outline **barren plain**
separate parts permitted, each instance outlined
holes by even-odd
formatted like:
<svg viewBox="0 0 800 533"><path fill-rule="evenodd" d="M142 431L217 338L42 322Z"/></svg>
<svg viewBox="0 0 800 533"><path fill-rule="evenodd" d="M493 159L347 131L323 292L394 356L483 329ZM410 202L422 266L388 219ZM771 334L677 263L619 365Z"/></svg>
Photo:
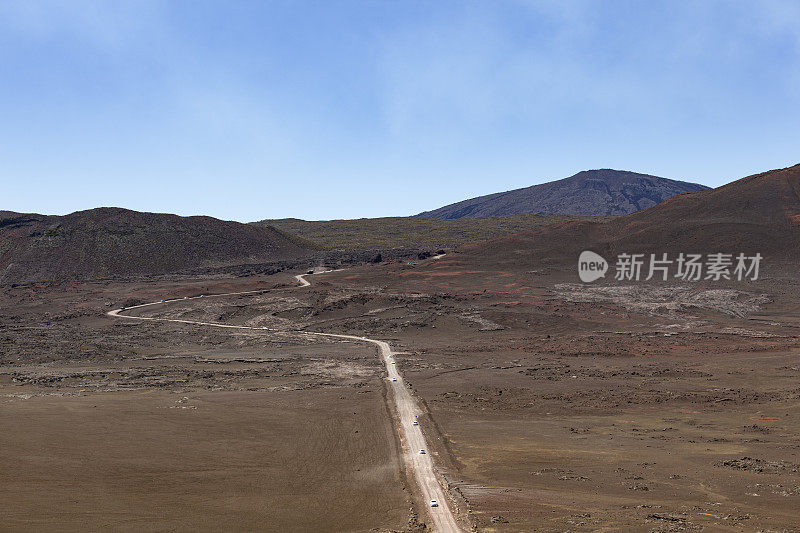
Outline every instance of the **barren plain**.
<svg viewBox="0 0 800 533"><path fill-rule="evenodd" d="M424 410L420 420L436 467L464 529L483 531L796 531L800 501L800 362L795 279L767 277L748 286L715 284L575 285L574 275L543 270L521 271L477 267L457 253L435 260L368 265L315 276L311 287L299 289L289 272L266 276L189 278L173 277L153 281L28 284L3 288L0 310L0 415L6 428L0 446L4 529L67 531L91 529L137 530L414 531L428 523L427 502L419 500L413 479L404 469L383 367L373 347L305 336L303 330L359 335L390 341L407 385ZM180 301L135 311L150 316L250 326L267 330L224 330L181 324L116 320L104 315L109 309L168 298L255 290L254 294Z"/></svg>

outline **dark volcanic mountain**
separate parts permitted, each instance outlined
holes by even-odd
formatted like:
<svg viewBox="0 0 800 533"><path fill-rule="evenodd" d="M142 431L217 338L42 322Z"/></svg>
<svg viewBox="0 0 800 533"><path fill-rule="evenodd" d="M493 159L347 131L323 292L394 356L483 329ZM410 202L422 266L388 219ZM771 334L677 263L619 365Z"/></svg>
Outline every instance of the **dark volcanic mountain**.
<svg viewBox="0 0 800 533"><path fill-rule="evenodd" d="M449 219L471 217L469 218L521 214L623 215L653 206L677 194L702 190L709 188L699 184L672 180L655 176L611 169L584 171L564 179L515 190L483 196L463 201L420 214L417 216Z"/></svg>
<svg viewBox="0 0 800 533"><path fill-rule="evenodd" d="M310 251L305 242L270 227L259 227L202 216L182 217L176 215L139 212L116 208L99 208L60 216L50 216L0 211L0 283L24 281L102 277L112 275L164 274L189 268L261 261L276 261L308 255Z"/></svg>
<svg viewBox="0 0 800 533"><path fill-rule="evenodd" d="M539 231L524 232L464 247L462 252L484 263L502 263L511 268L528 268L532 265L551 264L566 264L572 266L581 250L591 249L609 258L621 253L735 253L760 254L774 259L794 261L800 260L800 164L743 178L718 188L676 196L648 209L602 223L572 222L551 225Z"/></svg>

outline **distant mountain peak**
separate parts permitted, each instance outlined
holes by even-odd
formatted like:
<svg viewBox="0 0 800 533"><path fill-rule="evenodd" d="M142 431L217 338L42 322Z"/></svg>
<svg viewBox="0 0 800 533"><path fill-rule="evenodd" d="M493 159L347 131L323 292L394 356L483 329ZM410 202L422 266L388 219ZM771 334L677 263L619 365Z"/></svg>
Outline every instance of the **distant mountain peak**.
<svg viewBox="0 0 800 533"><path fill-rule="evenodd" d="M419 214L418 216L449 219L526 214L620 215L628 214L657 204L677 194L709 189L703 185L629 171L610 169L595 169L582 171L563 179L519 189L469 199Z"/></svg>
<svg viewBox="0 0 800 533"><path fill-rule="evenodd" d="M577 258L582 250L593 250L610 259L619 253L666 254L673 258L681 253L704 254L721 253L754 255L759 254L768 259L773 272L786 268L794 274L800 254L800 164L745 177L714 189L703 190L693 194L678 195L651 208L600 223L585 221L555 224L536 230L517 233L462 247L462 252L485 264L497 264L501 260L504 267L530 269L537 264L560 265L573 270Z"/></svg>

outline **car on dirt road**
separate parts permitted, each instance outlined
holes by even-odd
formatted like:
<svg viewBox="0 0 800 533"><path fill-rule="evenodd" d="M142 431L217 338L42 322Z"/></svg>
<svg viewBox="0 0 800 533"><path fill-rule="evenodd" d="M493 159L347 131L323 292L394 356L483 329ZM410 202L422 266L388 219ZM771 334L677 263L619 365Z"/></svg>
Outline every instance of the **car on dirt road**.
<svg viewBox="0 0 800 533"><path fill-rule="evenodd" d="M424 455L422 454L426 454L426 450L424 449L420 449L419 454Z"/></svg>
<svg viewBox="0 0 800 533"><path fill-rule="evenodd" d="M439 505L437 500L433 499L431 500L430 501L430 507L438 507Z"/></svg>
<svg viewBox="0 0 800 533"><path fill-rule="evenodd" d="M419 425L418 420L417 422L416 420L412 422L413 427L414 426L418 426Z"/></svg>

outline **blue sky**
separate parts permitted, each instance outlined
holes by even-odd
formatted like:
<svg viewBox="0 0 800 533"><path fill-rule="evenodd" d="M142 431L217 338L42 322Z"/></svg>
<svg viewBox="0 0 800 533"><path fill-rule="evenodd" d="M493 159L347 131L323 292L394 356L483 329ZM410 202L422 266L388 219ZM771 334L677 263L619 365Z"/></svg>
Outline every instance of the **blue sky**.
<svg viewBox="0 0 800 533"><path fill-rule="evenodd" d="M188 1L0 1L0 209L58 214L110 205L150 211L208 215L242 221L284 217L318 219L408 215L470 197L558 179L589 168L627 169L717 186L751 173L800 163L800 2L792 1L501 1Z"/></svg>

